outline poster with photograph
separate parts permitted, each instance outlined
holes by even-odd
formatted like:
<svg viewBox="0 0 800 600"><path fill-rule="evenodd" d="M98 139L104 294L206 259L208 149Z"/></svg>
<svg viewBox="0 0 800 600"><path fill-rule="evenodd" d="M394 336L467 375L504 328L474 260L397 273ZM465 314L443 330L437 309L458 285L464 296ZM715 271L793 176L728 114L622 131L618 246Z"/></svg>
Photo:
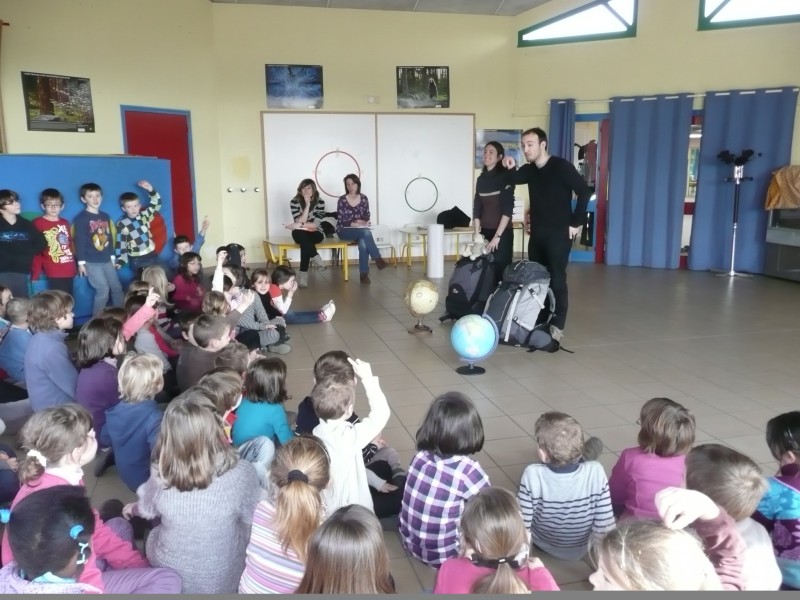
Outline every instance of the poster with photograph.
<svg viewBox="0 0 800 600"><path fill-rule="evenodd" d="M397 71L397 108L403 109L426 108L450 108L449 67L408 67L398 66Z"/></svg>
<svg viewBox="0 0 800 600"><path fill-rule="evenodd" d="M92 99L89 79L84 78L26 72L22 72L22 86L25 103L28 131L39 131L94 132L95 128Z"/></svg>
<svg viewBox="0 0 800 600"><path fill-rule="evenodd" d="M486 143L493 141L499 142L505 148L505 156L512 156L516 161L518 166L525 163L524 156L521 149L521 137L522 130L508 130L478 129L476 132L475 155L475 168L480 170L483 166L483 153Z"/></svg>
<svg viewBox="0 0 800 600"><path fill-rule="evenodd" d="M282 109L323 109L323 75L322 66L316 65L273 65L265 64L266 78L267 107Z"/></svg>

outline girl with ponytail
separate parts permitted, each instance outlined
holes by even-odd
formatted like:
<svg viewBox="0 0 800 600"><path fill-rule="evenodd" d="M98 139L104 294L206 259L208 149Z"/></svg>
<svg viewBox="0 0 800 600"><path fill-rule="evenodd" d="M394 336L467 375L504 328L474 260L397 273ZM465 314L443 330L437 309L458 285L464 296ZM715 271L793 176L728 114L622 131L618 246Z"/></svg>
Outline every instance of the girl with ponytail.
<svg viewBox="0 0 800 600"><path fill-rule="evenodd" d="M322 442L314 436L307 435L294 438L277 450L271 468L271 480L275 494L272 502L263 501L258 504L254 514L250 542L247 548L246 564L239 586L239 593L263 594L267 593L290 594L296 590L304 574L309 541L324 518L324 508L321 493L328 485L330 477L328 455Z"/></svg>
<svg viewBox="0 0 800 600"><path fill-rule="evenodd" d="M529 557L530 541L515 497L507 490L489 487L482 490L467 502L460 524L460 557L447 559L438 572L434 593L441 594L462 594L467 593L490 594L527 594L533 591L555 591L559 589L551 574L538 559Z"/></svg>

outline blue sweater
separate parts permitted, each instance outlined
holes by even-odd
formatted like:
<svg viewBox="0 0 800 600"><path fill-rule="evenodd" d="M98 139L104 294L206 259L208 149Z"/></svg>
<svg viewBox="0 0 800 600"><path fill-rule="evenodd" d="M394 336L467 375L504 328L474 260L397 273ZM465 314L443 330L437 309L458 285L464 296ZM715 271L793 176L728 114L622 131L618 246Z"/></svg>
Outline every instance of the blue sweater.
<svg viewBox="0 0 800 600"><path fill-rule="evenodd" d="M107 410L105 427L101 433L100 440L103 445L112 446L116 466L120 477L133 493L149 478L152 452L159 434L163 413L153 399L142 402L130 403L123 401Z"/></svg>
<svg viewBox="0 0 800 600"><path fill-rule="evenodd" d="M73 239L75 252L75 256L79 263L109 263L114 253L114 242L111 232L112 221L107 213L100 211L96 214L83 210L73 220L74 235Z"/></svg>
<svg viewBox="0 0 800 600"><path fill-rule="evenodd" d="M257 403L244 398L236 411L236 420L233 425L232 438L233 445L237 447L259 436L265 436L272 440L276 439L283 445L292 438L293 434L289 426L285 409L282 404L272 404L264 402Z"/></svg>
<svg viewBox="0 0 800 600"><path fill-rule="evenodd" d="M28 329L24 329L13 326L12 325L0 344L0 366L14 381L21 382L25 382L25 376L24 363L26 351L32 335Z"/></svg>
<svg viewBox="0 0 800 600"><path fill-rule="evenodd" d="M78 372L70 359L65 340L67 333L59 330L51 330L35 333L30 339L24 360L25 379L32 410L38 412L51 407L73 402L75 397Z"/></svg>

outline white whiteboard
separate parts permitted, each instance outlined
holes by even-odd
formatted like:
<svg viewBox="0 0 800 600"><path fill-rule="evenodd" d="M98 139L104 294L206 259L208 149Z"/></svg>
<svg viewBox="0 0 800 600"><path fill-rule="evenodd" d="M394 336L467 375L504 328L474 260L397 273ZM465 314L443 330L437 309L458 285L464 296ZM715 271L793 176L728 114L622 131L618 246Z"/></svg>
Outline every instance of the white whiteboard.
<svg viewBox="0 0 800 600"><path fill-rule="evenodd" d="M302 178L316 179L328 212L336 211L336 198L344 193L342 177L351 172L359 173L362 183L362 192L369 197L373 221L396 230L409 223L434 224L438 213L458 206L471 217L474 191L474 115L402 113L383 114L365 113L289 113L263 112L262 117L264 146L267 229L269 238L288 237L289 232L282 226L291 221L289 202ZM457 254L454 238L446 236L445 254ZM399 251L406 237L396 232L393 241ZM412 254L421 256L422 250L418 246L413 248ZM351 248L350 257L357 258L357 248Z"/></svg>

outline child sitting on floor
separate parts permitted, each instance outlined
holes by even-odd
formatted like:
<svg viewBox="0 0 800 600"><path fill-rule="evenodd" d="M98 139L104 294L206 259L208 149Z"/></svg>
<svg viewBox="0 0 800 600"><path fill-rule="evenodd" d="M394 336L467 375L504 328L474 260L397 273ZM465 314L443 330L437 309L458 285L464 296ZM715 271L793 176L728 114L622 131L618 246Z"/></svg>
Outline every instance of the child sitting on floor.
<svg viewBox="0 0 800 600"><path fill-rule="evenodd" d="M298 288L295 271L288 267L280 265L275 268L270 279L267 269L258 269L253 272L251 280L253 287L258 294L264 308L270 317L284 317L287 324L299 324L331 321L337 309L332 299L318 311L303 311L297 312L291 308L293 297Z"/></svg>

